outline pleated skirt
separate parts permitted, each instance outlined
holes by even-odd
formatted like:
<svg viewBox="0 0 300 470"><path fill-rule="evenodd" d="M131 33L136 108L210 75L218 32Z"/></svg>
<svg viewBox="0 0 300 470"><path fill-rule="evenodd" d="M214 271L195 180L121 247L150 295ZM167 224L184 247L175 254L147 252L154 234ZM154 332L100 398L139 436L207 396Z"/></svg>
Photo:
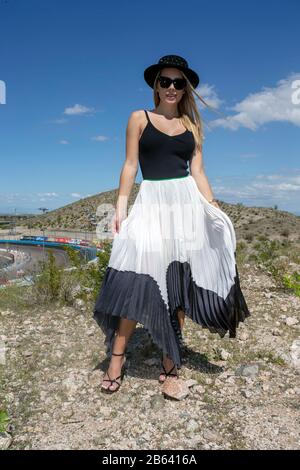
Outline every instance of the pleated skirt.
<svg viewBox="0 0 300 470"><path fill-rule="evenodd" d="M202 327L222 337L228 332L230 337L236 337L236 329L240 321L244 321L250 314L240 286L236 260L236 238L233 224L228 215L208 202L199 190L193 177L189 174L185 177L156 180L142 180L134 203L113 239L111 254L93 311L93 317L101 328L105 336L106 353L111 356L114 338L121 318L134 320L142 324L156 346L171 358L179 369L182 364L183 338L178 319L178 309L183 310L188 317Z"/></svg>

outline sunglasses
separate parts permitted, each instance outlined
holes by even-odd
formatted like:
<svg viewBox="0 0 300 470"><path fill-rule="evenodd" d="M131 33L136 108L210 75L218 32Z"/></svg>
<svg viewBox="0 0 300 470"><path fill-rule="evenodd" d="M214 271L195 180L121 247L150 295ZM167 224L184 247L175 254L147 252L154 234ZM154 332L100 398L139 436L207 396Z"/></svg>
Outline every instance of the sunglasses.
<svg viewBox="0 0 300 470"><path fill-rule="evenodd" d="M158 79L161 87L164 88L169 88L172 83L173 83L176 90L180 90L184 89L187 84L187 82L185 78L178 78L172 79L168 77L162 76L161 75Z"/></svg>

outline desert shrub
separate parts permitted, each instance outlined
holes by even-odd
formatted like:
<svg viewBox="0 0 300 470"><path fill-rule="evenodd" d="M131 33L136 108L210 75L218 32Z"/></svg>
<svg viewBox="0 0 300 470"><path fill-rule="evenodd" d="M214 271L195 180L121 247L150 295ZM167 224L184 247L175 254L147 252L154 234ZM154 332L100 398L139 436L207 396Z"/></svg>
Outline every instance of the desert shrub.
<svg viewBox="0 0 300 470"><path fill-rule="evenodd" d="M253 240L254 236L255 235L251 232L247 233L246 233L244 237L248 242L251 242Z"/></svg>
<svg viewBox="0 0 300 470"><path fill-rule="evenodd" d="M289 237L290 233L291 232L287 229L283 229L280 233L281 236L285 237Z"/></svg>
<svg viewBox="0 0 300 470"><path fill-rule="evenodd" d="M39 260L38 264L40 268L33 274L33 285L31 286L32 296L33 294L32 300L37 303L43 303L41 304L52 302L58 299L62 281L63 273L63 269L57 266L55 258L51 250L45 250L49 253L45 260Z"/></svg>
<svg viewBox="0 0 300 470"><path fill-rule="evenodd" d="M280 240L266 240L258 244L255 245L256 249L256 253L252 253L250 258L254 261L269 274L272 275L278 286L282 288L286 288L293 291L295 295L299 295L299 277L300 275L296 270L292 275L287 272L289 268L291 257L292 259L292 243L288 240L278 241Z"/></svg>
<svg viewBox="0 0 300 470"><path fill-rule="evenodd" d="M289 275L287 274L286 273L283 277L283 283L287 289L291 289L296 295L300 297L300 273L296 271Z"/></svg>

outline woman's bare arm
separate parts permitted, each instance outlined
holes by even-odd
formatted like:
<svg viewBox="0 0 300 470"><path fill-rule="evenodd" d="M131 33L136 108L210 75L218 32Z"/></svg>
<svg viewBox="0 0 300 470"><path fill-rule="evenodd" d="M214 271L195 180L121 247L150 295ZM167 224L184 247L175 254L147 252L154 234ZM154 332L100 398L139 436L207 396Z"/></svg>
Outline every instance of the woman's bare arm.
<svg viewBox="0 0 300 470"><path fill-rule="evenodd" d="M195 154L192 159L190 163L190 172L196 182L198 188L205 198L208 200L212 199L214 197L212 189L210 185L207 177L205 173L204 165L203 161L202 150L197 149ZM219 206L217 202L213 202L213 205Z"/></svg>
<svg viewBox="0 0 300 470"><path fill-rule="evenodd" d="M139 145L140 125L140 115L139 111L133 111L129 117L126 132L126 158L121 171L119 185L118 196L116 206L116 224L115 229L119 232L121 222L127 215L128 201L138 170Z"/></svg>

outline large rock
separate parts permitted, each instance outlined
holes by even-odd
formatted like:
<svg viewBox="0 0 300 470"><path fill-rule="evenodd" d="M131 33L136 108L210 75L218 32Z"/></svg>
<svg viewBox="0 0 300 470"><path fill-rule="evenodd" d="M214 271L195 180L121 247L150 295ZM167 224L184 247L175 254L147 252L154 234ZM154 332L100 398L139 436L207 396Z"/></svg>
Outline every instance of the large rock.
<svg viewBox="0 0 300 470"><path fill-rule="evenodd" d="M164 383L162 389L162 391L165 397L172 398L177 400L181 400L185 398L189 395L189 388L186 383L186 382L179 378L179 379L167 377L167 378Z"/></svg>
<svg viewBox="0 0 300 470"><path fill-rule="evenodd" d="M5 450L9 448L12 442L12 438L11 435L5 432L0 432L0 450Z"/></svg>

